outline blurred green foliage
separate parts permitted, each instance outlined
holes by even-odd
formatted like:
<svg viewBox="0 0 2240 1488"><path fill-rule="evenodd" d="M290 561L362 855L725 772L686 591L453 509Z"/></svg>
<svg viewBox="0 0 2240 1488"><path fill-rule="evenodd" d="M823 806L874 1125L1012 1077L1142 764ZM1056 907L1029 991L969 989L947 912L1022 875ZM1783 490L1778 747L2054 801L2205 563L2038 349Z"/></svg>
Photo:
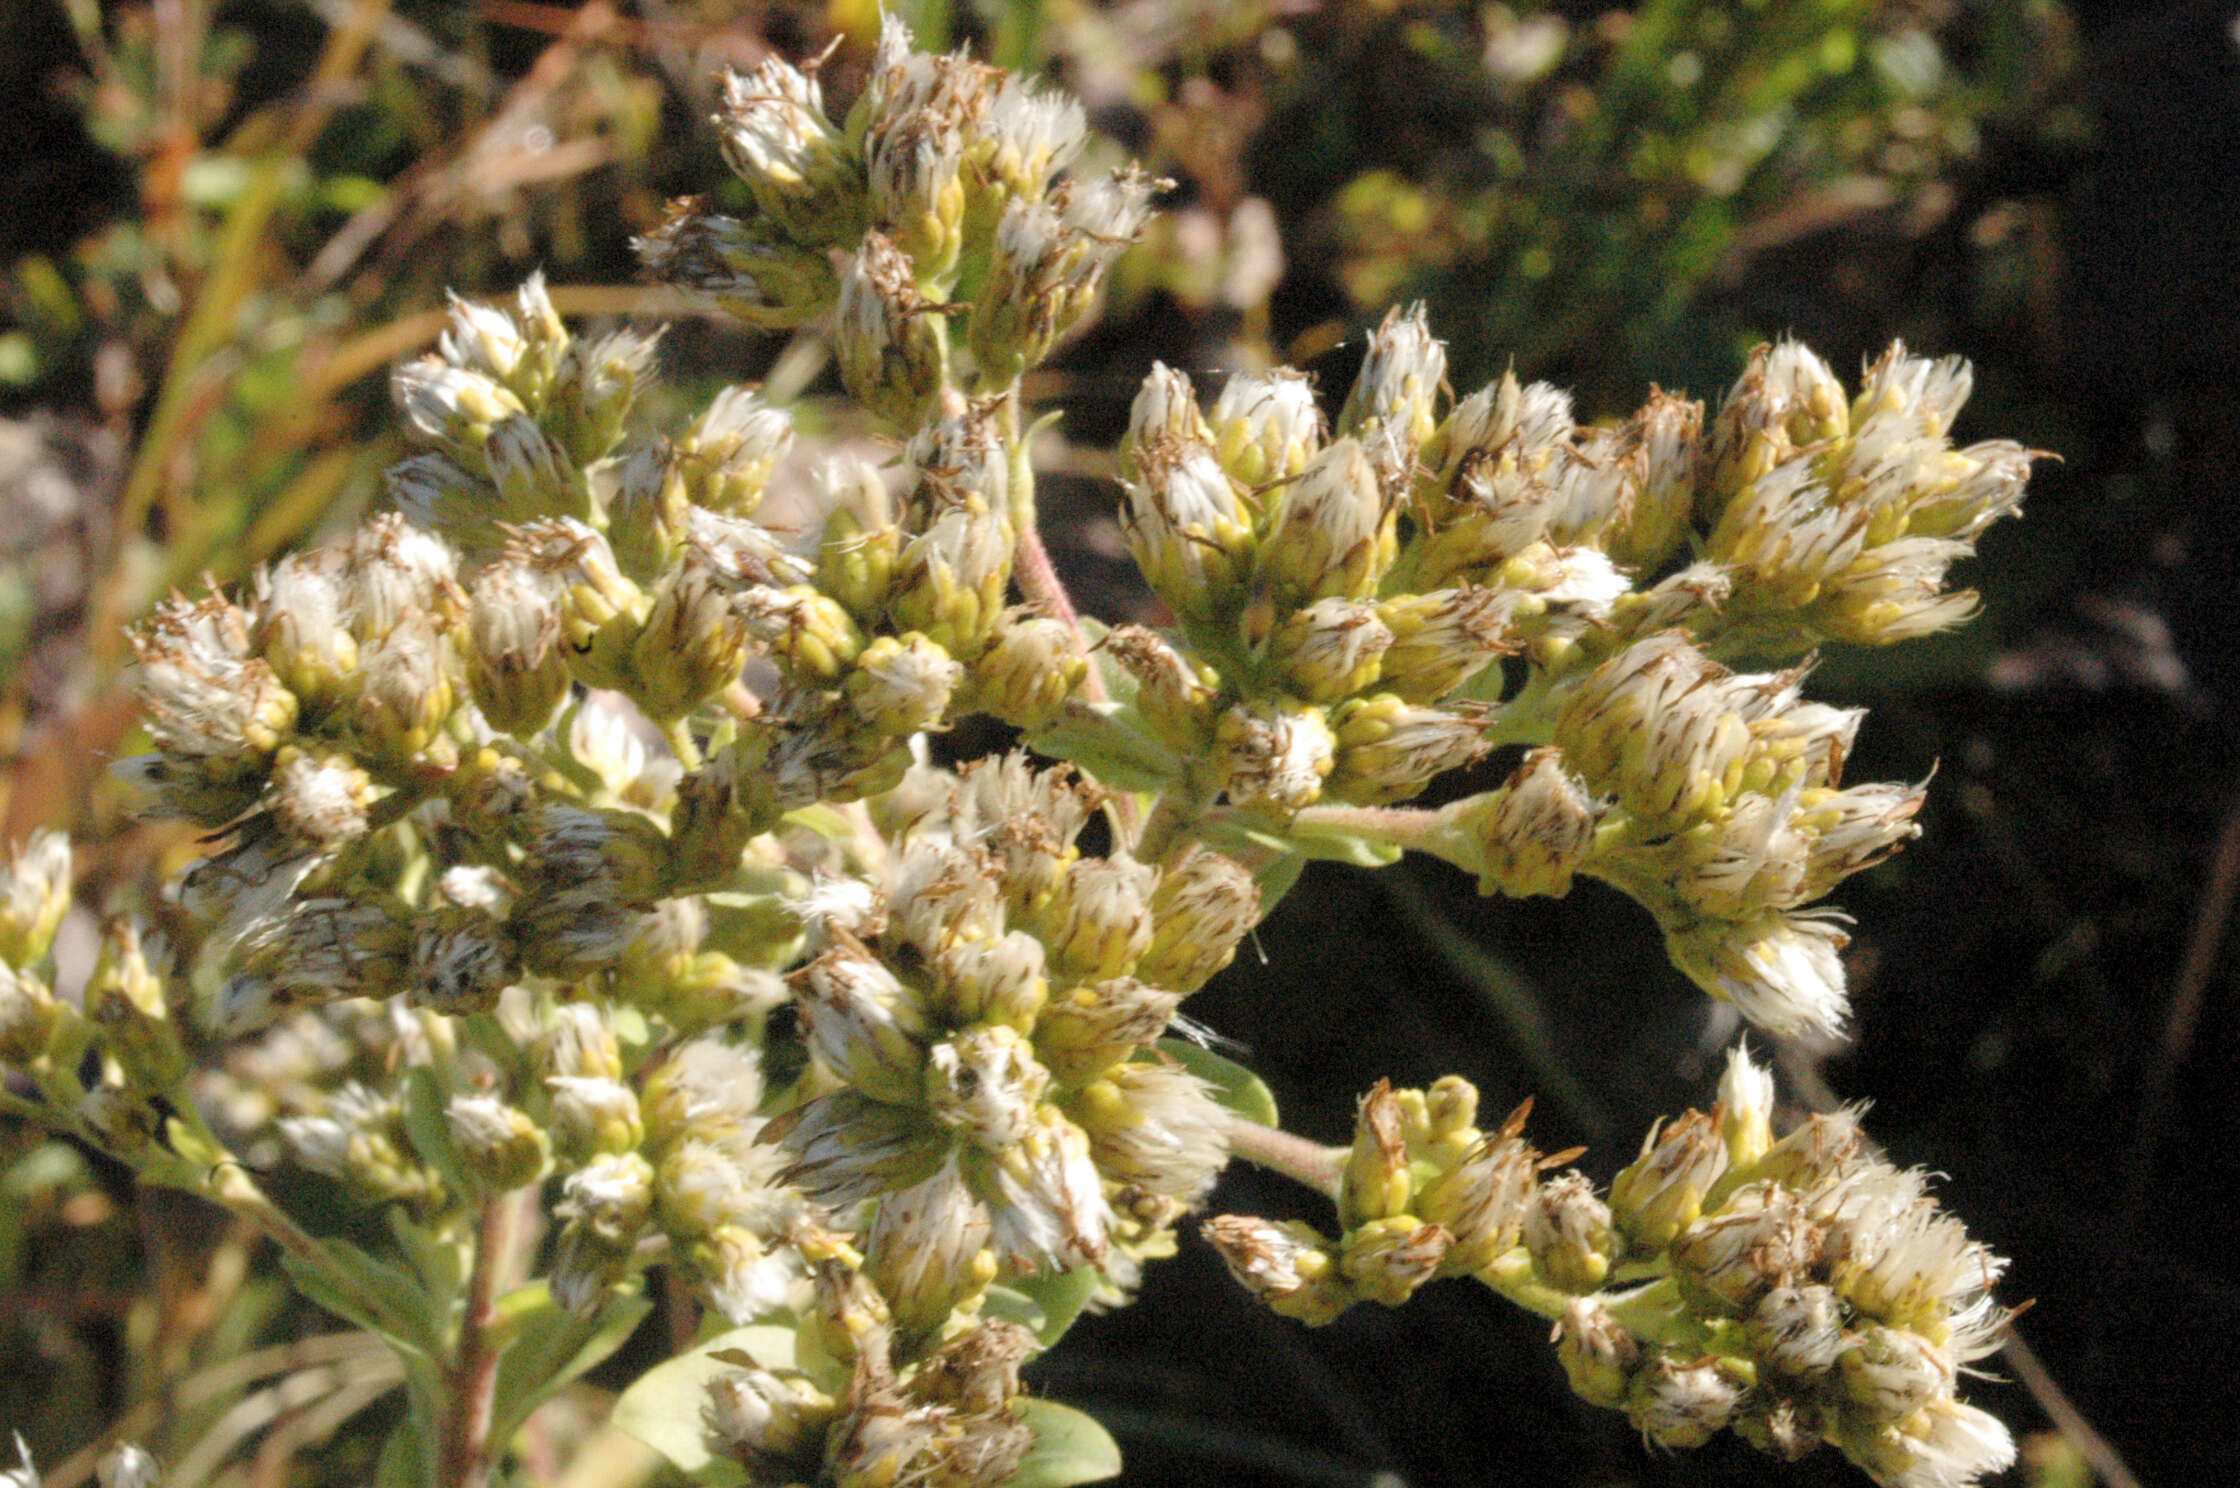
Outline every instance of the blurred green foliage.
<svg viewBox="0 0 2240 1488"><path fill-rule="evenodd" d="M1448 335L1457 385L1473 385L1508 366L1577 387L1585 407L1617 406L1650 378L1687 379L1700 394L1727 383L1751 343L1787 327L1734 293L1767 255L1808 244L1833 295L1851 267L1879 286L1874 255L1946 224L1992 131L2008 130L2073 144L2088 128L2070 90L2076 42L2056 0L1651 0L1635 5L1387 0L1387 4L1050 6L1037 35L1106 118L1136 112L1156 163L1187 182L1189 205L1222 218L1233 258L1240 201L1264 197L1283 229L1292 317L1327 283L1343 295L1342 328L1319 329L1324 344L1393 303L1422 297ZM1220 256L1170 252L1160 268L1185 299Z"/></svg>

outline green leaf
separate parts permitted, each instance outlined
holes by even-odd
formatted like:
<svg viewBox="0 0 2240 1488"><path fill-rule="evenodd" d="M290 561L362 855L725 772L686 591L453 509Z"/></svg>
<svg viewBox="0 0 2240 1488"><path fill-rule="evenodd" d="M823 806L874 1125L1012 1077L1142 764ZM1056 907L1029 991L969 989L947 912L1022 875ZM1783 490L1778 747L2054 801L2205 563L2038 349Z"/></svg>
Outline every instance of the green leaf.
<svg viewBox="0 0 2240 1488"><path fill-rule="evenodd" d="M510 1347L501 1356L494 1412L493 1437L503 1441L543 1402L606 1359L626 1342L653 1306L649 1299L636 1295L614 1295L592 1319L579 1318L552 1302L547 1288L541 1282L533 1285L543 1299L527 1312Z"/></svg>
<svg viewBox="0 0 2240 1488"><path fill-rule="evenodd" d="M417 1280L446 1310L460 1294L471 1260L465 1235L456 1231L449 1235L416 1223L403 1205L392 1206L387 1213L388 1226L401 1254L410 1262Z"/></svg>
<svg viewBox="0 0 2240 1488"><path fill-rule="evenodd" d="M1071 762L1105 785L1130 791L1156 791L1173 784L1183 774L1183 763L1157 738L1132 706L1118 702L1074 701L1060 720L1027 736L1026 742L1038 752Z"/></svg>
<svg viewBox="0 0 2240 1488"><path fill-rule="evenodd" d="M983 1295L981 1311L983 1316L1004 1320L1025 1328L1040 1337L1048 1325L1048 1316L1039 1303L1021 1290L1006 1285L996 1284L990 1286Z"/></svg>
<svg viewBox="0 0 2240 1488"><path fill-rule="evenodd" d="M1330 827L1316 827L1307 822L1285 831L1226 822L1206 835L1218 846L1224 840L1247 844L1258 849L1301 856L1308 859L1334 861L1365 868L1382 868L1398 861L1404 853L1400 844L1357 831Z"/></svg>
<svg viewBox="0 0 2240 1488"><path fill-rule="evenodd" d="M373 1488L422 1488L438 1479L436 1416L446 1383L445 1373L429 1360L406 1356L406 1408L402 1422L388 1438L375 1470Z"/></svg>
<svg viewBox="0 0 2240 1488"><path fill-rule="evenodd" d="M459 1162L450 1138L446 1098L433 1072L425 1066L415 1066L408 1070L403 1114L406 1131L416 1154L439 1174L453 1193L466 1194L475 1192Z"/></svg>
<svg viewBox="0 0 2240 1488"><path fill-rule="evenodd" d="M324 1237L316 1242L330 1262L349 1276L357 1295L353 1295L298 1258L283 1254L282 1264L299 1291L323 1309L385 1339L401 1352L425 1358L438 1357L442 1351L435 1329L437 1310L425 1290L406 1273L379 1260L346 1240ZM378 1316L358 1298L370 1299L386 1316Z"/></svg>
<svg viewBox="0 0 2240 1488"><path fill-rule="evenodd" d="M1015 1292L1030 1303L1039 1315L1039 1321L1022 1323L1033 1331L1045 1346L1054 1345L1072 1325L1105 1280L1095 1266L1083 1266L1067 1270L1048 1269L1014 1283Z"/></svg>
<svg viewBox="0 0 2240 1488"><path fill-rule="evenodd" d="M1264 919L1295 886L1303 874L1308 862L1305 856L1287 851L1255 870L1253 876L1259 892L1259 912Z"/></svg>
<svg viewBox="0 0 2240 1488"><path fill-rule="evenodd" d="M402 1426L389 1436L380 1456L373 1479L373 1488L420 1488L427 1476L417 1412L412 1412Z"/></svg>
<svg viewBox="0 0 2240 1488"><path fill-rule="evenodd" d="M1123 1465L1117 1444L1098 1421L1079 1410L1044 1399L1027 1398L1014 1402L1012 1409L1034 1433L1034 1442L1014 1473L1002 1481L998 1488L1066 1488L1108 1480L1120 1474Z"/></svg>
<svg viewBox="0 0 2240 1488"><path fill-rule="evenodd" d="M838 808L819 802L790 810L783 815L786 824L806 829L828 840L841 843L849 843L855 841L857 830L855 824Z"/></svg>
<svg viewBox="0 0 2240 1488"><path fill-rule="evenodd" d="M1263 1081L1249 1069L1186 1039L1169 1037L1158 1040L1158 1049L1213 1086L1215 1097L1223 1106L1250 1121L1271 1128L1279 1125L1275 1100Z"/></svg>
<svg viewBox="0 0 2240 1488"><path fill-rule="evenodd" d="M702 1409L709 1383L736 1366L711 1356L719 1351L740 1349L771 1371L793 1367L794 1330L767 1325L752 1325L723 1333L646 1372L616 1400L609 1422L658 1452L678 1468L704 1483L719 1483L721 1469L731 1466L712 1457L702 1435ZM730 1481L740 1481L742 1476L734 1470Z"/></svg>

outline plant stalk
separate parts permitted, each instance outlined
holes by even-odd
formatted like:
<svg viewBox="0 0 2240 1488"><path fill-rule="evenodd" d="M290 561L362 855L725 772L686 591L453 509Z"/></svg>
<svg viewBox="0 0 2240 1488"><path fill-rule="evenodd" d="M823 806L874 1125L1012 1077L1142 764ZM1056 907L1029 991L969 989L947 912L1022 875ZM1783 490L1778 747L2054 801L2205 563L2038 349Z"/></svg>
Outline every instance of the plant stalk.
<svg viewBox="0 0 2240 1488"><path fill-rule="evenodd" d="M1327 1147L1295 1134L1235 1116L1228 1134L1231 1154L1291 1179L1335 1201L1338 1197L1348 1147Z"/></svg>
<svg viewBox="0 0 2240 1488"><path fill-rule="evenodd" d="M494 1195L484 1201L478 1221L474 1253L446 1400L440 1403L442 1414L440 1488L487 1488L491 1472L491 1430L501 1349L493 1335L500 1275L512 1250L519 1209L510 1195Z"/></svg>
<svg viewBox="0 0 2240 1488"><path fill-rule="evenodd" d="M1015 529L1014 576L1028 601L1066 626L1076 654L1089 661L1081 692L1092 701L1106 701L1109 696L1097 667L1089 657L1089 644L1078 614L1050 558L1039 532L1033 470L1020 417L1020 392L1016 382L1003 394L999 413L1000 427L1008 458L1008 490L1010 513Z"/></svg>

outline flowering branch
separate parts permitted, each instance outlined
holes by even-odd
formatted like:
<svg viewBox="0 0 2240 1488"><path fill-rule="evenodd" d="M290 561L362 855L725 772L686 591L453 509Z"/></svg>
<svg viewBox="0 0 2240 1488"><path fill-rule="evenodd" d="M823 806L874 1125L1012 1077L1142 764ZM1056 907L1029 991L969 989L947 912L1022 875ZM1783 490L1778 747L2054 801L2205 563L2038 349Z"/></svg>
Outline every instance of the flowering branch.
<svg viewBox="0 0 2240 1488"><path fill-rule="evenodd" d="M1335 411L1295 369L1235 374L1209 399L1164 365L1143 379L1119 453L1124 540L1172 624L1102 630L1096 653L1039 537L1021 378L1082 321L1164 185L1134 168L1079 174L1080 106L964 57L921 54L890 20L852 110L828 115L817 70L773 59L723 82L714 124L747 203L735 217L690 200L637 245L647 270L764 330L827 326L842 387L901 447L889 467L843 453L801 464L822 520L805 546L757 520L797 433L771 389L727 388L678 429L635 426L656 337L573 334L535 277L505 306L455 301L435 353L397 370L393 390L415 452L389 472L394 511L260 572L246 594L170 598L133 635L151 752L123 766L150 808L201 828L209 853L165 888L175 947L115 918L80 1005L52 994L51 942L71 894L68 843L37 837L0 874L0 1051L18 1108L245 1215L280 1244L300 1284L434 1367L392 1451L448 1488L487 1488L516 1421L627 1335L637 1275L658 1258L684 1297L738 1331L641 1379L616 1414L692 1475L721 1458L759 1482L1000 1484L1055 1441L1097 1448L1046 1478L1109 1474L1096 1432L1023 1395L1019 1366L1048 1340L998 1316L998 1285L1035 1294L1047 1335L1089 1300L1116 1305L1238 1156L1330 1197L1335 1230L1222 1215L1200 1227L1246 1287L1309 1323L1463 1276L1558 1324L1557 1355L1577 1391L1675 1448L1730 1430L1785 1458L1829 1443L1887 1488L1962 1488L2011 1459L2011 1441L1955 1388L2006 1322L1988 1290L2004 1265L1834 1116L1774 1139L1771 1080L1738 1052L1714 1106L1657 1128L1606 1192L1525 1142L1526 1109L1483 1128L1467 1082L1370 1091L1345 1149L1284 1134L1251 1075L1167 1031L1313 857L1381 867L1412 851L1462 867L1486 894L1562 896L1583 873L1639 901L1688 977L1772 1033L1835 1032L1846 1014L1840 919L1819 901L1914 836L1922 786L1841 783L1862 713L1805 700L1803 656L1820 643L1891 644L1959 623L1976 603L1946 573L2020 498L2032 456L2009 442L1951 445L1968 370L1890 349L1850 392L1801 345L1761 348L1719 410L1658 392L1621 424L1579 424L1567 394L1507 377L1457 399L1421 308L1389 314ZM383 1256L309 1235L232 1159L267 1150L387 1220ZM1029 751L935 768L924 739L976 714L1016 729ZM1501 783L1431 809L1409 805L1437 780L1514 745ZM542 1287L509 1287L535 1210L553 1239Z"/></svg>

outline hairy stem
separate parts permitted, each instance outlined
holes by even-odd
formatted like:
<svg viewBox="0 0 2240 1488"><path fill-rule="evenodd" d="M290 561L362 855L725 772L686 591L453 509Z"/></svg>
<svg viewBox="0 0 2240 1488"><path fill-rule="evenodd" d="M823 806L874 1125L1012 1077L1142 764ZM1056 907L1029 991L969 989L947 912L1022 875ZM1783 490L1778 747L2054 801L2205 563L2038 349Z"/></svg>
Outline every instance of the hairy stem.
<svg viewBox="0 0 2240 1488"><path fill-rule="evenodd" d="M1333 1200L1337 1199L1348 1147L1327 1147L1297 1135L1238 1117L1232 1120L1228 1136L1232 1154L1291 1179Z"/></svg>
<svg viewBox="0 0 2240 1488"><path fill-rule="evenodd" d="M497 1320L496 1298L501 1274L510 1255L518 1210L510 1195L498 1195L485 1200L479 1215L474 1254L443 1414L440 1488L487 1488L491 1470L491 1428L501 1348L491 1332Z"/></svg>
<svg viewBox="0 0 2240 1488"><path fill-rule="evenodd" d="M1050 558L1039 531L1033 470L1020 420L1020 395L1016 382L1004 393L998 416L1009 464L1008 483L1010 514L1016 530L1014 576L1028 601L1066 626L1076 654L1088 660L1089 645L1076 610ZM1095 702L1109 699L1097 666L1089 662L1082 693Z"/></svg>

